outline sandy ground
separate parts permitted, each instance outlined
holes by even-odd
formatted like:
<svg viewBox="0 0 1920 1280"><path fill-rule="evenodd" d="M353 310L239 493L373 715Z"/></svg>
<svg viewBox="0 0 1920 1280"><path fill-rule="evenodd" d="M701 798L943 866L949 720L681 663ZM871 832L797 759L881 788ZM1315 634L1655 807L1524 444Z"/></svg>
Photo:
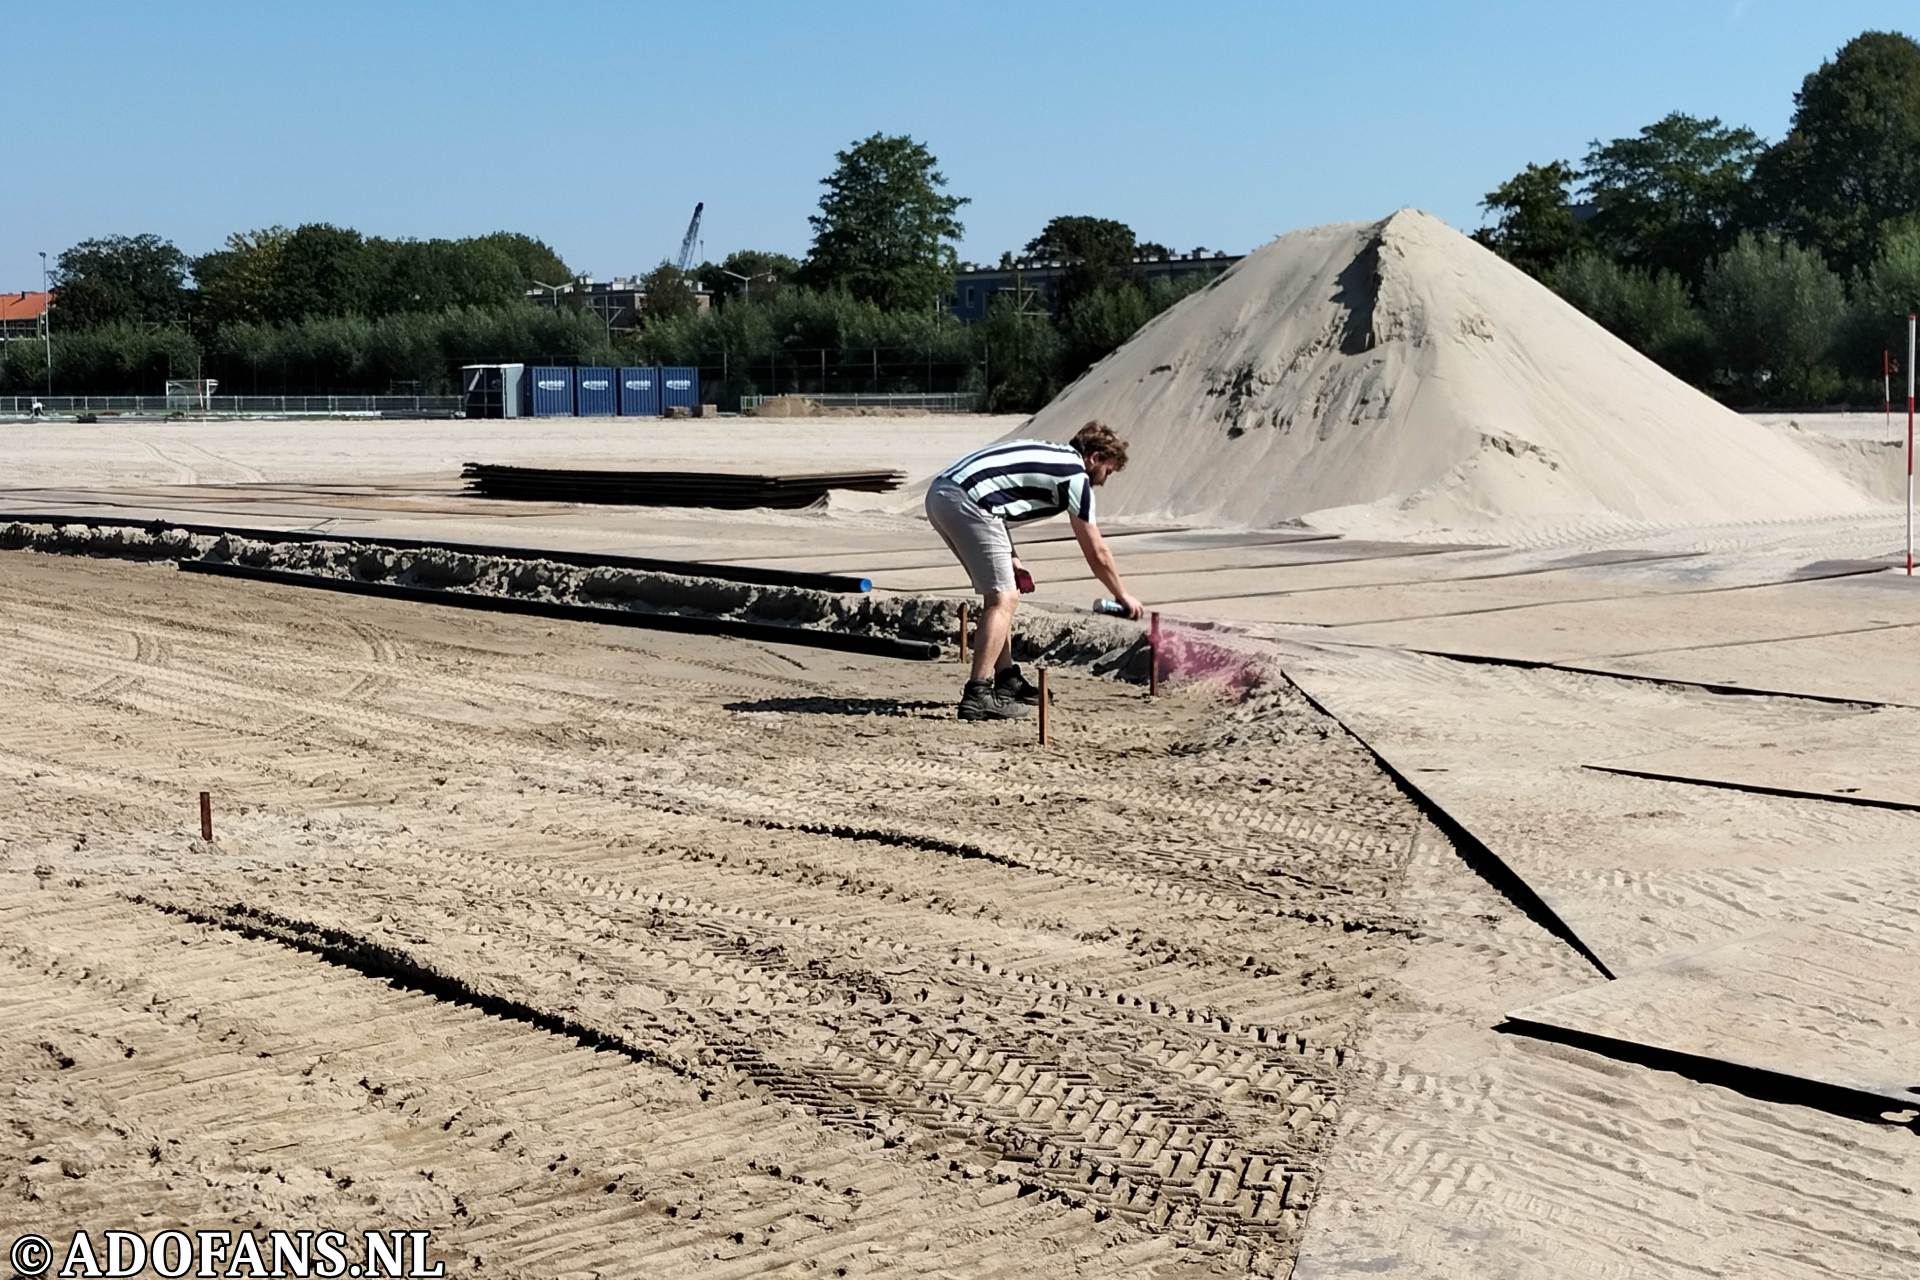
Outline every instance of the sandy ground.
<svg viewBox="0 0 1920 1280"><path fill-rule="evenodd" d="M138 1212L142 1226L285 1222L428 1227L457 1274L545 1277L605 1274L1143 1274L1157 1267L1278 1271L1291 1256L1352 1071L1345 1057L1392 986L1410 937L1397 898L1419 818L1357 748L1294 697L1227 714L1204 689L1155 703L1102 680L1062 678L1058 748L1036 751L1030 725L975 728L950 719L954 669L421 610L179 577L171 568L18 554L0 559L9 663L0 674L0 956L8 970L4 1230L56 1230ZM193 796L214 792L217 842L196 840Z"/></svg>
<svg viewBox="0 0 1920 1280"><path fill-rule="evenodd" d="M1151 704L1127 687L1063 676L1059 746L1037 751L1028 725L963 729L948 718L953 669L427 610L180 577L170 568L19 554L0 558L9 664L0 675L0 958L12 973L5 1043L9 1165L22 1171L0 1194L0 1230L58 1230L139 1209L146 1229L256 1222L428 1228L455 1275L1280 1274L1488 1274L1648 1275L1725 1274L1895 1276L1917 1265L1910 1135L1494 1032L1507 1008L1593 986L1588 966L1483 882L1349 737L1284 690L1232 707L1201 686ZM194 792L216 795L216 843L195 839Z"/></svg>
<svg viewBox="0 0 1920 1280"><path fill-rule="evenodd" d="M1896 572L1897 516L1677 526L1603 522L1482 548L1214 531L1115 531L1122 566L1180 639L1194 633L1278 662L1367 746L1277 682L1244 704L1192 685L1150 704L1134 689L1062 671L1059 745L1039 753L1030 730L954 724L955 669L421 608L184 577L165 565L0 555L0 957L10 972L2 1048L0 1233L146 1214L144 1229L241 1223L428 1227L454 1275L1097 1275L1906 1277L1920 1271L1920 1182L1911 1113L1850 1114L1699 1072L1511 1033L1510 1015L1750 1062L1800 1078L1906 1088L1920 1011L1896 981L1920 950L1913 770L1920 595ZM99 513L164 509L239 523L354 521L391 531L872 572L886 593L965 594L924 525L877 508L750 517L470 503L430 490L418 468L471 450L425 423L345 455L331 424L166 424L98 443L100 460L143 441L184 462L190 438L270 476L245 483L149 454L106 479L67 427L11 435L12 502ZM919 419L824 428L833 463L934 467L1007 423ZM1092 593L1060 529L1027 539L1043 602L1081 608ZM1536 887L1563 927L1492 886L1477 842ZM1787 426L1875 460L1871 423ZM549 464L608 457L607 428L578 425ZM1442 808L1458 845L1381 771L1369 747ZM740 458L694 422L678 457ZM195 839L194 793L215 792L217 842ZM772 435L803 464L814 419Z"/></svg>
<svg viewBox="0 0 1920 1280"><path fill-rule="evenodd" d="M9 487L349 482L363 484L408 477L458 477L462 463L473 461L520 465L734 470L900 469L917 479L1020 424L1017 416L929 415L917 417L676 420L602 419L525 419L506 421L293 421L281 420L72 424L0 424L0 484Z"/></svg>

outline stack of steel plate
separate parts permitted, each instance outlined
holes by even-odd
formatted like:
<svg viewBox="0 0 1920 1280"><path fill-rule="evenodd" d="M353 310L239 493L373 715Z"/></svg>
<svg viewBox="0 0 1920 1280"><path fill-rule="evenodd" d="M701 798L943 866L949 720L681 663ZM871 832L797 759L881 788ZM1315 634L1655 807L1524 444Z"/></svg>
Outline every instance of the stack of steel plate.
<svg viewBox="0 0 1920 1280"><path fill-rule="evenodd" d="M819 501L832 489L884 492L899 488L906 478L903 472L893 470L772 475L696 472L553 469L470 463L462 468L468 494L492 498L627 505L728 508L801 508Z"/></svg>

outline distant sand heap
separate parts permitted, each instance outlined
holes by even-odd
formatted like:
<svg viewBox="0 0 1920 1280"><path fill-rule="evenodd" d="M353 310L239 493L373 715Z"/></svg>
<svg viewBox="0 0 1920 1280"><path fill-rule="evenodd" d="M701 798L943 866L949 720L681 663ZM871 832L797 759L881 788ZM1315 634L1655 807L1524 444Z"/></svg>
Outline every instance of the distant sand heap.
<svg viewBox="0 0 1920 1280"><path fill-rule="evenodd" d="M1352 531L1631 521L1686 525L1835 514L1864 509L1872 500L1784 434L1748 421L1674 378L1522 272L1430 215L1405 209L1380 222L1327 225L1282 236L1144 327L1133 339L1078 380L1014 435L1065 440L1088 419L1102 419L1130 442L1130 468L1101 495L1104 514L1260 526L1306 517L1317 526Z"/></svg>

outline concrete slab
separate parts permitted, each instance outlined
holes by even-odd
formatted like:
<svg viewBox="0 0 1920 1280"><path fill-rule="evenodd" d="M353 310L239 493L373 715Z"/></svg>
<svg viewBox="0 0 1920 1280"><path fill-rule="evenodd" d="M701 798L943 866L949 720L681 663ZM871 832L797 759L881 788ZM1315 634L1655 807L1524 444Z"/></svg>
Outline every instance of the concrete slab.
<svg viewBox="0 0 1920 1280"><path fill-rule="evenodd" d="M1892 888L1892 897L1843 917L1764 932L1662 962L1623 977L1513 1012L1509 1020L1519 1029L1592 1047L1631 1046L1671 1057L1681 1070L1732 1068L1730 1082L1739 1087L1741 1073L1759 1073L1773 1079L1749 1082L1761 1088L1795 1082L1856 1096L1859 1103L1920 1110L1920 989L1912 980L1912 959L1920 950L1920 933L1913 928L1920 897L1911 878Z"/></svg>

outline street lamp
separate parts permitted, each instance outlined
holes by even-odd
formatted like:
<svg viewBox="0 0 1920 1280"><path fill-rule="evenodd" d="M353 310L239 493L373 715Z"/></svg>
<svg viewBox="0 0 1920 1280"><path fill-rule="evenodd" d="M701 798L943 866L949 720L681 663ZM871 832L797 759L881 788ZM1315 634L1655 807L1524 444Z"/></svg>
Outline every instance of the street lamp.
<svg viewBox="0 0 1920 1280"><path fill-rule="evenodd" d="M42 261L43 275L43 301L42 324L45 347L47 394L51 398L53 387L53 378L51 354L51 303L48 288L48 254L40 250L39 255Z"/></svg>
<svg viewBox="0 0 1920 1280"><path fill-rule="evenodd" d="M774 278L775 273L771 271L756 273L748 276L723 268L717 268L720 273L734 278L742 282L741 294L743 297L748 295L752 281L761 278Z"/></svg>

